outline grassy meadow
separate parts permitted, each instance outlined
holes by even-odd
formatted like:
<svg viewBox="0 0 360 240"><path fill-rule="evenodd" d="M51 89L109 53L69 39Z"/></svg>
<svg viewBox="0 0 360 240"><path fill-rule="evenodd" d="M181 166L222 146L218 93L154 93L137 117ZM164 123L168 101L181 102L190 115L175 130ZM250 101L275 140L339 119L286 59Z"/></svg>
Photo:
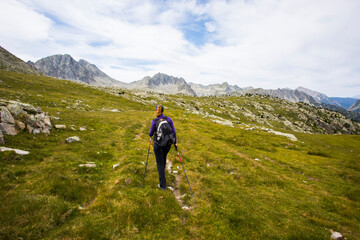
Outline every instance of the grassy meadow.
<svg viewBox="0 0 360 240"><path fill-rule="evenodd" d="M14 136L6 136L5 146L30 151L29 155L21 156L11 152L0 152L0 239L329 239L332 230L342 233L348 239L360 239L360 135L329 135L298 133L283 129L284 132L295 134L299 141L292 141L285 137L258 130L250 131L236 125L232 127L220 125L198 115L189 113L179 106L179 102L186 104L196 101L209 101L209 98L196 98L177 95L157 95L142 97L133 92L126 90L116 95L85 85L53 78L0 71L0 98L30 103L60 120L52 119L52 124L65 124L68 128L59 130L53 129L49 135L42 134L34 135L24 132ZM171 190L162 191L157 188L158 180L155 158L151 147L144 188L142 182L149 139L148 134L156 103L163 103L166 108L164 113L173 119L178 136L178 146L186 172L196 199L196 205L192 200L189 188L174 148L169 151L168 159L179 172L177 187L175 175L166 173L168 185L178 188L186 205L192 208L184 211ZM241 106L245 97L229 97L226 101L234 101ZM81 142L66 143L66 137L80 136ZM78 167L88 162L95 162L96 168ZM87 131L78 131L83 126L87 127ZM251 101L262 101L254 96ZM240 119L246 123L252 123L247 119Z"/></svg>

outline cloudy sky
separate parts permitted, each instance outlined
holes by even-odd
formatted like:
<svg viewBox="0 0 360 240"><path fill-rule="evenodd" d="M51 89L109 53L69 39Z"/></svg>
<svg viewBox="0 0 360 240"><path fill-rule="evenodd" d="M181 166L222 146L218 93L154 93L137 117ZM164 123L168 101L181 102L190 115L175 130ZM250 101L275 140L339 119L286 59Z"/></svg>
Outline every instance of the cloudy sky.
<svg viewBox="0 0 360 240"><path fill-rule="evenodd" d="M24 60L36 61L44 57L56 54L69 54L77 60L84 59L95 64L103 71L117 80L129 82L160 72L179 77L183 77L186 81L205 84L228 82L243 87L251 86L271 89L302 86L333 96L351 97L360 94L360 0L354 0L208 0L181 0L177 1L155 0L0 0L0 45Z"/></svg>

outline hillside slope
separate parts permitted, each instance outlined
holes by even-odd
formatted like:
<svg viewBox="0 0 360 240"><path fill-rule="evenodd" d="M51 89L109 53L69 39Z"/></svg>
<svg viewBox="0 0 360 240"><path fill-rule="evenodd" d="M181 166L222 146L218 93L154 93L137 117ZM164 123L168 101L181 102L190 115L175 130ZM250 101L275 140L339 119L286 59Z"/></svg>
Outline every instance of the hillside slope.
<svg viewBox="0 0 360 240"><path fill-rule="evenodd" d="M339 121L344 118L333 112L263 96L249 95L241 97L197 98L188 96L153 94L137 91L95 87L51 78L0 71L0 96L8 100L16 100L38 106L50 115L54 124L66 125L66 129L52 129L50 134L33 135L23 131L16 136L5 136L6 146L31 151L28 155L20 156L12 152L0 152L0 235L2 239L180 239L329 239L331 230L340 232L348 239L359 239L360 182L360 135L327 135L303 133L291 130L285 123L295 124L294 120L301 121L303 111L306 118L301 122L308 126L318 120ZM168 156L168 167L172 163L171 171L166 173L168 182L175 190L162 191L157 188L158 178L153 150L151 148L144 188L142 182L149 141L148 133L153 116L154 106L158 103L164 103L166 114L173 119L177 131L179 151L197 203L192 200L187 182L175 151L171 150ZM327 132L325 125L317 124L308 129L314 133ZM80 142L66 143L65 138L78 135ZM266 112L284 120L280 122L267 118ZM276 135L276 131L294 135L297 141L286 136ZM359 127L350 121L355 133ZM97 167L81 167L87 163ZM86 131L80 131L79 127L85 127Z"/></svg>
<svg viewBox="0 0 360 240"><path fill-rule="evenodd" d="M5 49L0 46L0 70L10 71L14 72L25 73L29 74L42 75L41 73L34 68Z"/></svg>

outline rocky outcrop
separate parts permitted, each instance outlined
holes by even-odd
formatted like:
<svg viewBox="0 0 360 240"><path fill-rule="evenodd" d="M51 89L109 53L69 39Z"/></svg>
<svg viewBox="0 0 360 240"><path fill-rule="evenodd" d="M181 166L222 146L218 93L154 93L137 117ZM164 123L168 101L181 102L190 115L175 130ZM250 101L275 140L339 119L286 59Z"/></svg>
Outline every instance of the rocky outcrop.
<svg viewBox="0 0 360 240"><path fill-rule="evenodd" d="M23 131L27 129L29 133L35 134L42 133L49 134L52 127L50 117L45 113L38 107L36 108L32 105L15 101L11 101L0 99L0 144L5 144L4 137L6 135L17 135L17 133Z"/></svg>

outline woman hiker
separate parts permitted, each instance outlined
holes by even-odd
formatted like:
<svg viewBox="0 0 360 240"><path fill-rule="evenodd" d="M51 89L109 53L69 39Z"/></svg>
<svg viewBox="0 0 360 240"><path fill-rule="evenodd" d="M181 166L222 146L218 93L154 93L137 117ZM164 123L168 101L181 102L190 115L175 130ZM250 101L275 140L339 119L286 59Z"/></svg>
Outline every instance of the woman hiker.
<svg viewBox="0 0 360 240"><path fill-rule="evenodd" d="M150 130L149 135L151 138L155 133L154 140L154 151L156 158L157 168L159 176L159 182L158 187L163 190L166 190L166 182L165 173L166 161L166 157L173 143L177 147L176 133L173 122L170 117L166 117L163 113L165 108L161 105L156 105L155 117L152 121Z"/></svg>

